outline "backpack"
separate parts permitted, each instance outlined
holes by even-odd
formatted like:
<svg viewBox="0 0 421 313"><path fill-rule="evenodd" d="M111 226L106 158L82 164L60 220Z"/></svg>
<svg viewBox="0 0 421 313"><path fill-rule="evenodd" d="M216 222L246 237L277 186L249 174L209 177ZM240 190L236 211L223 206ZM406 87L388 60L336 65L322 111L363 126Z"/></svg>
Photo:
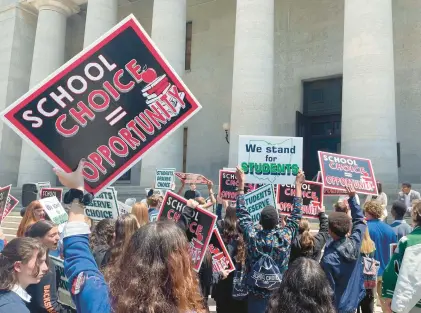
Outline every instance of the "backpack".
<svg viewBox="0 0 421 313"><path fill-rule="evenodd" d="M235 270L233 275L233 281L232 298L236 300L243 300L247 297L248 293L247 284L247 277L244 266L239 270Z"/></svg>
<svg viewBox="0 0 421 313"><path fill-rule="evenodd" d="M372 289L376 288L377 276L378 270L380 266L380 262L372 258L365 254L362 258L363 267L364 287L366 289Z"/></svg>
<svg viewBox="0 0 421 313"><path fill-rule="evenodd" d="M282 275L277 265L270 255L260 252L261 256L254 264L249 272L248 277L247 284L250 286L255 286L259 288L266 289L271 291L279 288L282 280Z"/></svg>

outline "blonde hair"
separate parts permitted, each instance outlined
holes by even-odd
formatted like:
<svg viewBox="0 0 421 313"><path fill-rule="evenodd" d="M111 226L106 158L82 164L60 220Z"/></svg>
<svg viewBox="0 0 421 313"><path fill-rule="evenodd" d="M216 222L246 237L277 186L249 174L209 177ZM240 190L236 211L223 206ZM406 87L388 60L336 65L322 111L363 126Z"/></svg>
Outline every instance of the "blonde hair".
<svg viewBox="0 0 421 313"><path fill-rule="evenodd" d="M413 206L411 213L411 215L413 222L417 225L421 225L421 201L417 201Z"/></svg>
<svg viewBox="0 0 421 313"><path fill-rule="evenodd" d="M369 201L364 205L364 209L366 213L370 214L374 219L380 219L383 215L383 208L379 202L375 201Z"/></svg>
<svg viewBox="0 0 421 313"><path fill-rule="evenodd" d="M26 231L29 227L38 221L35 216L34 211L37 209L42 208L42 207L41 203L37 200L33 200L27 207L25 211L25 213L21 221L17 231L17 237L22 237L24 236Z"/></svg>
<svg viewBox="0 0 421 313"><path fill-rule="evenodd" d="M301 248L301 252L305 255L307 254L311 254L315 244L314 239L310 232L310 225L307 219L304 218L300 220L299 227L299 234L301 234L300 241Z"/></svg>
<svg viewBox="0 0 421 313"><path fill-rule="evenodd" d="M375 251L376 250L375 245L370 236L368 228L366 228L362 242L360 253L369 254Z"/></svg>
<svg viewBox="0 0 421 313"><path fill-rule="evenodd" d="M139 224L139 226L142 226L148 223L149 221L148 212L148 208L146 204L141 202L136 202L132 207L131 215L132 213L136 218Z"/></svg>
<svg viewBox="0 0 421 313"><path fill-rule="evenodd" d="M157 195L153 195L147 199L147 203L149 207L153 207L154 208L158 206L159 202L159 197Z"/></svg>

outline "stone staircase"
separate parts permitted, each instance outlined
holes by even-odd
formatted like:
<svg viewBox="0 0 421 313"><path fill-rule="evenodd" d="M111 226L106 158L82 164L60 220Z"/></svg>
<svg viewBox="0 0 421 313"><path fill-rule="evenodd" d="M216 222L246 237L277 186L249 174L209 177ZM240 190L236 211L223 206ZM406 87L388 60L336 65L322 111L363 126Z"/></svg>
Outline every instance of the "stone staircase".
<svg viewBox="0 0 421 313"><path fill-rule="evenodd" d="M2 223L1 226L2 230L5 235L7 240L9 241L16 237L16 233L22 218L21 218L19 210L13 210L13 211L9 213L9 214Z"/></svg>

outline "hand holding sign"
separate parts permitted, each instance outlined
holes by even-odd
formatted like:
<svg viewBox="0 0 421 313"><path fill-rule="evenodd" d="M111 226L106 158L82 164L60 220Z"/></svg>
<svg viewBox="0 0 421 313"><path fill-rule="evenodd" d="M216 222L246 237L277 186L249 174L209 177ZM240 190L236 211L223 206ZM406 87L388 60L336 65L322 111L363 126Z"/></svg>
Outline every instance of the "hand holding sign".
<svg viewBox="0 0 421 313"><path fill-rule="evenodd" d="M187 199L187 206L194 209L199 205L199 203L193 199L189 199L188 201Z"/></svg>
<svg viewBox="0 0 421 313"><path fill-rule="evenodd" d="M355 197L356 193L355 189L353 185L349 185L345 187L350 198Z"/></svg>
<svg viewBox="0 0 421 313"><path fill-rule="evenodd" d="M82 191L84 191L84 187L83 168L85 163L85 159L81 159L79 163L77 168L76 171L69 173L64 172L63 170L58 168L54 168L53 170L56 174L60 182L61 183L66 187L70 188L71 189L78 189Z"/></svg>
<svg viewBox="0 0 421 313"><path fill-rule="evenodd" d="M239 185L240 184L245 182L245 174L243 170L240 166L237 166L236 169L236 174L237 180L239 181Z"/></svg>

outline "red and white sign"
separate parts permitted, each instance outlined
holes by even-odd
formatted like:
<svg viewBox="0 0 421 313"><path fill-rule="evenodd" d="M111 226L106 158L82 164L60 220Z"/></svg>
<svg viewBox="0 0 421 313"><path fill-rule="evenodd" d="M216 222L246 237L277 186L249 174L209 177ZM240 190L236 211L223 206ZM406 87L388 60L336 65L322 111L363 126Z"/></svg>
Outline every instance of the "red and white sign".
<svg viewBox="0 0 421 313"><path fill-rule="evenodd" d="M0 220L0 224L9 214L17 205L19 202L19 200L9 193L8 200L7 198L6 206L4 210Z"/></svg>
<svg viewBox="0 0 421 313"><path fill-rule="evenodd" d="M203 176L204 175L198 174L188 173L176 172L175 175L178 178L182 181L183 181L187 184L208 184L209 181L210 180Z"/></svg>
<svg viewBox="0 0 421 313"><path fill-rule="evenodd" d="M181 126L192 116L200 110L201 106L154 44L151 39L132 14L24 95L2 113L3 121L51 163L67 172L74 170L83 157L87 160L84 167L85 190L97 194L115 181L141 159L151 149Z"/></svg>
<svg viewBox="0 0 421 313"><path fill-rule="evenodd" d="M62 201L63 193L63 189L61 188L42 188L40 191L40 199L49 198L49 197L53 197L55 196L61 203Z"/></svg>

